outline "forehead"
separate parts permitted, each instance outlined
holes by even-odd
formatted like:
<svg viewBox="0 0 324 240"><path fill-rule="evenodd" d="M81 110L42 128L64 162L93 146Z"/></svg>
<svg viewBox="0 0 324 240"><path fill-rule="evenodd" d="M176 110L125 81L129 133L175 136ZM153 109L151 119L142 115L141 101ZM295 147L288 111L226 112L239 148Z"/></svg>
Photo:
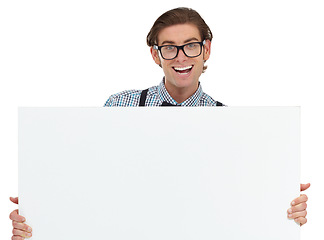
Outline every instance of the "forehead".
<svg viewBox="0 0 324 240"><path fill-rule="evenodd" d="M158 37L158 45L160 45L164 42L173 43L179 45L185 43L186 40L196 38L198 42L199 41L202 41L199 30L198 29L195 25L185 23L187 24L179 24L170 26L163 29L159 32Z"/></svg>

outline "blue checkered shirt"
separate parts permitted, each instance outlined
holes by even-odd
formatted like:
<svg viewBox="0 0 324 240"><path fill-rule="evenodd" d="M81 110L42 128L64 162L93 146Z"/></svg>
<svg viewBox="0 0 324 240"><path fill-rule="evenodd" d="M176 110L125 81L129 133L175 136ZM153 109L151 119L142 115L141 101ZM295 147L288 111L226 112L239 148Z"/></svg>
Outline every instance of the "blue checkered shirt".
<svg viewBox="0 0 324 240"><path fill-rule="evenodd" d="M178 104L170 95L166 89L164 83L164 78L161 83L157 86L150 87L148 90L146 99L145 106L161 106L162 102L166 101L171 104L181 106L216 106L217 102L211 97L202 91L202 88L200 82L198 88L194 94L183 102ZM135 107L139 106L140 98L142 90L128 90L110 96L106 102L104 106L107 107Z"/></svg>

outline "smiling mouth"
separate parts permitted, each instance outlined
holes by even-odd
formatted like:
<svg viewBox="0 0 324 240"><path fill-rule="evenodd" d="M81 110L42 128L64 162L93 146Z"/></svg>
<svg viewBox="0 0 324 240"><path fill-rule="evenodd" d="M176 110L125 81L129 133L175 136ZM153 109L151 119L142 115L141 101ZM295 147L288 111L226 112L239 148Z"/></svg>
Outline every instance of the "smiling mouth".
<svg viewBox="0 0 324 240"><path fill-rule="evenodd" d="M192 71L193 65L189 66L183 67L172 67L177 73L182 75L190 73L191 69Z"/></svg>

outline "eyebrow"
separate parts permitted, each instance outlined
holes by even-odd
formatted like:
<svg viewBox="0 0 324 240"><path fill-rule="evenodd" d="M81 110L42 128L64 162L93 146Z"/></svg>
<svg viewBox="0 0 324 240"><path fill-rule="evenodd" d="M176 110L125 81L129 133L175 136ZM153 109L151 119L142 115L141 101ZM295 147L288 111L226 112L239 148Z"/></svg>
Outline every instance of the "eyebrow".
<svg viewBox="0 0 324 240"><path fill-rule="evenodd" d="M193 37L191 38L190 38L184 41L184 43L187 43L193 41L193 40L198 41L199 41L197 38ZM161 45L167 44L171 44L173 45L176 43L172 41L163 41Z"/></svg>

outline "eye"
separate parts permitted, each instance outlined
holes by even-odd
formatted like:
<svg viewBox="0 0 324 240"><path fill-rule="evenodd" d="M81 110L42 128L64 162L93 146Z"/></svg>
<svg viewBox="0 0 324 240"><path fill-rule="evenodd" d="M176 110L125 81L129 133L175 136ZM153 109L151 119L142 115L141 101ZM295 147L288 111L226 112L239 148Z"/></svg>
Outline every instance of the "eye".
<svg viewBox="0 0 324 240"><path fill-rule="evenodd" d="M190 49L193 49L197 47L197 44L195 43L191 43L186 46Z"/></svg>
<svg viewBox="0 0 324 240"><path fill-rule="evenodd" d="M168 46L163 47L166 49L164 50L171 51L175 49L175 46L170 45Z"/></svg>

